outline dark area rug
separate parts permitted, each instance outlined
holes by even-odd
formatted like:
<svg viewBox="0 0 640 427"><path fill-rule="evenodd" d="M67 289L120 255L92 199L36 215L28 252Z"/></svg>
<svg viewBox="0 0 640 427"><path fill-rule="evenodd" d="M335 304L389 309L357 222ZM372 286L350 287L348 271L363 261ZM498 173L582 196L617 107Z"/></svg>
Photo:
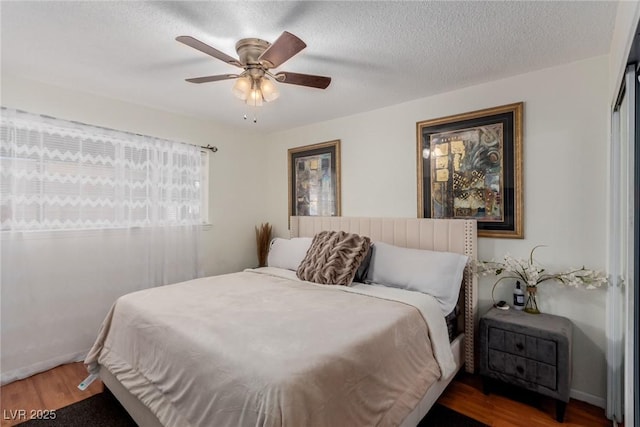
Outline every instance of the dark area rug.
<svg viewBox="0 0 640 427"><path fill-rule="evenodd" d="M136 427L136 424L110 392L104 392L55 411L56 416L55 420L32 420L19 424L20 427ZM467 417L437 403L423 419L417 427L489 427L484 424Z"/></svg>
<svg viewBox="0 0 640 427"><path fill-rule="evenodd" d="M442 405L436 403L425 417L421 421L417 427L488 427L487 425L452 410Z"/></svg>
<svg viewBox="0 0 640 427"><path fill-rule="evenodd" d="M55 411L55 419L51 420L32 420L19 424L19 427L119 427L137 427L137 425L113 395L108 391L96 395L71 405L62 408Z"/></svg>

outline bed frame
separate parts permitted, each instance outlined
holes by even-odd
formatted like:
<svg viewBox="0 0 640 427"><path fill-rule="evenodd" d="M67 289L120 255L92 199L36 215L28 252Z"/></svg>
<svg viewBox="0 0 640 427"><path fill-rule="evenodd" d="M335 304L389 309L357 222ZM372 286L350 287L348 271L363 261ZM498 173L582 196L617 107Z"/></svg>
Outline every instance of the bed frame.
<svg viewBox="0 0 640 427"><path fill-rule="evenodd" d="M374 242L379 241L403 247L460 253L466 255L472 260L477 260L477 228L475 220L459 220L411 218L319 217L300 217L292 216L290 220L290 237L312 237L317 233L325 230L344 231L369 236ZM451 344L458 371L464 363L467 372L474 372L474 331L477 324L477 280L469 263L465 271L461 296L464 306L464 331ZM101 366L100 375L103 382L140 427L155 427L162 426L156 416L121 384L114 375ZM429 388L419 404L402 423L402 427L416 426L443 392L455 375L451 375L448 379L439 381Z"/></svg>

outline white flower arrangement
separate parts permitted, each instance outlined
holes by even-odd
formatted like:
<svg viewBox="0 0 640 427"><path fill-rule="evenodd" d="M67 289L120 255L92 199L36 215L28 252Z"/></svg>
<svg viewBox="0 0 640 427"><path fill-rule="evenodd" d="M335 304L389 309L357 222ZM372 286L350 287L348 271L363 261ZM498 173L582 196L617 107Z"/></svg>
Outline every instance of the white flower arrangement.
<svg viewBox="0 0 640 427"><path fill-rule="evenodd" d="M586 289L595 289L607 284L608 280L603 272L598 271L585 268L584 266L580 268L572 268L564 272L558 273L547 273L545 269L534 260L533 256L536 249L545 245L539 245L534 247L531 251L528 259L518 259L514 258L509 255L505 256L503 261L499 262L493 261L477 261L477 272L482 276L486 276L490 275L501 276L494 285L505 279L511 279L522 280L527 287L536 287L540 284L547 281L553 280L565 285L577 288L582 287L586 287Z"/></svg>

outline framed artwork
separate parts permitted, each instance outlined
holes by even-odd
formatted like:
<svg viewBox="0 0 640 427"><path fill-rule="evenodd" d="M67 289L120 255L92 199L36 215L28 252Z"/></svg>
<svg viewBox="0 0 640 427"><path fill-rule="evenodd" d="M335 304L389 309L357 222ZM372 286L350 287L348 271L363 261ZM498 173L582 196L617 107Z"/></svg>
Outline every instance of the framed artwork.
<svg viewBox="0 0 640 427"><path fill-rule="evenodd" d="M522 124L523 102L446 117L417 122L418 217L472 219L478 220L478 237L523 238L522 153Z"/></svg>
<svg viewBox="0 0 640 427"><path fill-rule="evenodd" d="M340 170L340 140L293 148L288 150L289 202L289 216L337 216L341 215Z"/></svg>

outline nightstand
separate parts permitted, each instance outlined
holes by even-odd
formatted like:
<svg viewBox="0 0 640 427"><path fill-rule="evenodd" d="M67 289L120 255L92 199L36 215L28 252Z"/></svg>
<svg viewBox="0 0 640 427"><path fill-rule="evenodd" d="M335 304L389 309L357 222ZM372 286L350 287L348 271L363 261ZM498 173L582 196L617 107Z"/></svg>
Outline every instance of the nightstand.
<svg viewBox="0 0 640 427"><path fill-rule="evenodd" d="M556 420L563 422L566 404L569 400L572 372L572 333L573 325L569 319L549 314L530 314L512 309L504 310L493 308L480 319L480 374L485 378L485 392L488 392L491 379L518 386L556 399Z"/></svg>

